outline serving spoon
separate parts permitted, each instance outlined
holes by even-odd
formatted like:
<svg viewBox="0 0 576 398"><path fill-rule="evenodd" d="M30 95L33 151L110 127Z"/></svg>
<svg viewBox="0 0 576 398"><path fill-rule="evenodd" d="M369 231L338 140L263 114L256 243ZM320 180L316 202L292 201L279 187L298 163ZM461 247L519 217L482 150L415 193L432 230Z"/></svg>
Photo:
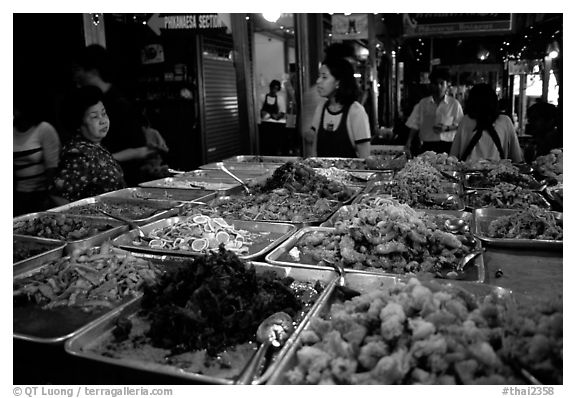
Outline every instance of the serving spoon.
<svg viewBox="0 0 576 398"><path fill-rule="evenodd" d="M106 216L120 221L125 223L126 224L132 229L136 229L140 238L145 238L146 236L144 232L142 230L134 221L124 218L123 217L111 214L103 210L99 209L97 209L99 212Z"/></svg>
<svg viewBox="0 0 576 398"><path fill-rule="evenodd" d="M262 321L258 328L256 333L257 341L261 343L256 353L251 358L239 375L234 383L243 385L251 384L260 368L270 347L280 348L294 331L294 324L292 318L284 312L277 312Z"/></svg>
<svg viewBox="0 0 576 398"><path fill-rule="evenodd" d="M238 182L239 182L246 191L248 195L251 195L251 192L249 188L245 182L237 176L231 172L224 166L223 162L218 162L217 165L220 169Z"/></svg>

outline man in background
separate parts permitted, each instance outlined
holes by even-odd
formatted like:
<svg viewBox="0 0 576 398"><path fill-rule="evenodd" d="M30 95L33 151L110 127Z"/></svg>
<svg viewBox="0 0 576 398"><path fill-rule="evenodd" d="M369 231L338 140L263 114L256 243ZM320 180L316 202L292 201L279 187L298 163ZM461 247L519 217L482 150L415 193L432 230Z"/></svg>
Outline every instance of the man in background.
<svg viewBox="0 0 576 398"><path fill-rule="evenodd" d="M411 114L406 123L406 125L410 130L409 136L405 145L405 150L411 154L415 138L421 142L421 148L420 152L433 151L439 153L449 153L459 124L463 117L463 112L462 107L457 99L447 95L449 78L449 74L447 70L443 69L436 69L431 72L429 79L432 95L425 97L416 104Z"/></svg>

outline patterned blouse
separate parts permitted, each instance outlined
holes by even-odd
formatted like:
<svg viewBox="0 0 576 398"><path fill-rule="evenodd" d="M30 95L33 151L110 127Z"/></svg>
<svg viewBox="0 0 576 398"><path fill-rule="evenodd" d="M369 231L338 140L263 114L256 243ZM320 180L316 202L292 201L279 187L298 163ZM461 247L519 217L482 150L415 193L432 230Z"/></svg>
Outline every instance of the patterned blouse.
<svg viewBox="0 0 576 398"><path fill-rule="evenodd" d="M58 169L51 187L51 194L60 196L72 202L81 199L120 189L126 186L120 164L112 157L111 153L100 145L89 141L80 136L76 136L69 143L64 146Z"/></svg>

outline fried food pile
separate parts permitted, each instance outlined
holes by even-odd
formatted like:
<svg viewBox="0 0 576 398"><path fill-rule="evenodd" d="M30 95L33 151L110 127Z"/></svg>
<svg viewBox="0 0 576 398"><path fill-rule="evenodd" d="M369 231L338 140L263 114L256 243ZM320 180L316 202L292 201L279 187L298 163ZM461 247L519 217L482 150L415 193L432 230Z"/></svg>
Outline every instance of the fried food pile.
<svg viewBox="0 0 576 398"><path fill-rule="evenodd" d="M562 310L548 308L547 317L538 320L543 313L529 305L518 310L509 301L497 296L476 297L454 287L431 287L422 285L417 279L411 279L405 284L401 283L389 290L374 290L344 302L335 301L327 313L313 320L301 337L304 345L296 352L297 365L287 372L287 380L294 384L525 384L517 369L523 367L548 383L562 381ZM519 318L529 313L528 318Z"/></svg>

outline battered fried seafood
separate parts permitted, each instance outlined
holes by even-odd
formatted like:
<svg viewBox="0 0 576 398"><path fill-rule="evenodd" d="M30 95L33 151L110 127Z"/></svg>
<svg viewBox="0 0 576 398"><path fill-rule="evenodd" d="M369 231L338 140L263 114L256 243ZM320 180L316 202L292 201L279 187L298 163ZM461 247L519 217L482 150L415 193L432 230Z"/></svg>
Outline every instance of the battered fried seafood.
<svg viewBox="0 0 576 398"><path fill-rule="evenodd" d="M302 333L303 346L296 352L297 366L287 372L287 380L293 384L522 384L523 382L499 355L498 351L501 340L504 308L493 295L481 300L454 288L432 289L422 285L417 279L410 279L407 284L401 284L388 290L374 290L344 302L336 302L331 305L329 312L312 320L309 328Z"/></svg>
<svg viewBox="0 0 576 398"><path fill-rule="evenodd" d="M317 232L306 235L296 245L302 253L310 256L316 261L339 262L347 268L376 270L401 274L412 272L437 272L454 270L459 260L474 249L470 233L458 235L443 231L443 223L438 223L435 217L425 215L393 199L380 198L369 205L363 204L354 204L340 209L336 214L334 220L335 232Z"/></svg>

